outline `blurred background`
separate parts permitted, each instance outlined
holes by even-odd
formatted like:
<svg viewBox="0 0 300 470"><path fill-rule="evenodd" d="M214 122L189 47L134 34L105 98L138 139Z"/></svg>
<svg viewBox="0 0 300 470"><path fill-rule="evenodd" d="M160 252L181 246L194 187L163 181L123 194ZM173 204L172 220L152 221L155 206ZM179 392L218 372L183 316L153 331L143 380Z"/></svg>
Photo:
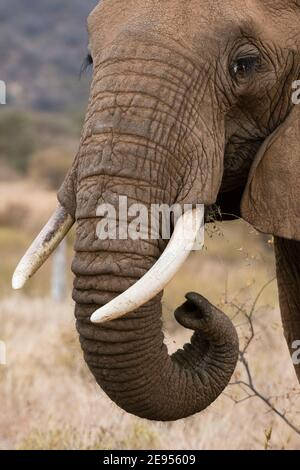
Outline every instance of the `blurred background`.
<svg viewBox="0 0 300 470"><path fill-rule="evenodd" d="M22 292L11 292L11 277L16 264L56 206L56 193L76 152L88 97L91 70L80 73L87 51L86 17L96 4L97 0L4 0L0 6L0 79L7 84L7 105L0 105L0 340L6 343L7 365L0 365L0 449L300 449L300 402L299 389L284 340L278 307L272 239L261 235L242 221L209 225L206 230L205 249L200 253L193 253L183 268L166 290L164 297L164 318L166 342L171 352L183 345L190 335L173 320L174 307L182 303L186 291L197 290L227 312L237 326L242 349L255 330L246 356L255 384L255 391L249 389L245 365L240 361L230 386L216 402L202 414L176 423L151 423L125 414L110 402L95 383L83 361L73 319L71 259L73 233ZM284 421L276 412L284 413ZM247 385L236 384L243 380ZM251 324L248 317L252 311Z"/></svg>

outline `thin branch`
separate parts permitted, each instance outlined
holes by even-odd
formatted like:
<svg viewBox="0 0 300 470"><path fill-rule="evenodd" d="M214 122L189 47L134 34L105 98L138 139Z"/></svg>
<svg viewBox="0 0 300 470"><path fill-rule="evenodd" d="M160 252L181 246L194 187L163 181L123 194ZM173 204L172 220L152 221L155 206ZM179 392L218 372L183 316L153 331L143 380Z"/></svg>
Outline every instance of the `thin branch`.
<svg viewBox="0 0 300 470"><path fill-rule="evenodd" d="M269 408L273 412L277 415L295 432L300 436L300 429L289 420L286 416L286 412L282 412L275 407L271 402L269 398L265 397L255 386L249 365L244 356L241 361L245 368L247 375L248 379L248 383L240 380L240 383L235 383L238 385L243 385L247 387L252 393L251 397L256 397L261 399Z"/></svg>
<svg viewBox="0 0 300 470"><path fill-rule="evenodd" d="M247 360L246 355L249 349L249 348L255 337L255 330L253 321L253 317L259 300L265 289L277 278L273 278L264 285L258 293L252 305L249 313L245 310L244 305L242 307L230 302L230 304L246 317L250 332L250 336L247 340L243 348L239 354L239 361L243 366L247 377L247 381L243 380L239 380L230 384L234 386L239 386L242 391L246 393L246 397L239 400L229 397L237 404L255 397L263 401L269 409L269 412L273 412L283 420L287 426L288 426L296 433L300 436L300 429L289 420L286 416L286 412L282 412L272 404L271 399L263 395L257 388L254 381L250 366ZM245 386L247 390L244 389Z"/></svg>

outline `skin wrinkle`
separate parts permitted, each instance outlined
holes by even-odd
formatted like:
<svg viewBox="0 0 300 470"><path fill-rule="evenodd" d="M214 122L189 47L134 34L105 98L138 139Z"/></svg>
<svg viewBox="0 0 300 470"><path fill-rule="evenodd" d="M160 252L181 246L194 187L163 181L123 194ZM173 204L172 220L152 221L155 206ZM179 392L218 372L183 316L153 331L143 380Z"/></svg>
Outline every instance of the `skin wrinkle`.
<svg viewBox="0 0 300 470"><path fill-rule="evenodd" d="M216 135L213 135L213 131L211 131L204 121L198 112L197 118L201 120L201 124L205 127L205 129L210 135L212 142L219 142L215 139ZM183 195L183 199L187 198L190 190L188 186L193 187L195 183L195 179L191 181L190 186L187 182L187 176L184 180L182 186L188 188L186 194ZM201 140L200 143L203 156L208 160L208 156L206 153L206 149L203 142ZM193 158L193 161L197 161L195 162L198 163L198 172L201 173L201 168L200 163L198 158ZM206 77L206 85L203 92L203 96L205 96L209 82ZM201 88L202 82L198 79L197 95ZM196 120L193 131L199 124ZM195 143L196 153L200 151ZM217 127L213 121L213 129L217 129ZM205 162L202 162L203 166L206 167L208 166L208 162L205 166ZM190 169L189 167L187 172L192 173ZM214 165L212 162L212 168ZM180 200L178 197L176 200ZM202 181L202 186L204 183ZM196 108L195 103L194 106Z"/></svg>
<svg viewBox="0 0 300 470"><path fill-rule="evenodd" d="M131 186L132 185L136 184L137 179L133 178L131 179L128 175L124 176L118 174L115 178L119 180L124 179L124 185L125 187L126 183ZM99 172L95 173L90 173L87 178L91 179L94 178L98 178L102 176L107 176L107 173L104 173ZM164 192L168 190L170 188L172 188L172 182L170 181L171 182L164 187L160 187L160 185L156 183L156 188L161 191ZM146 181L141 180L141 184L142 183L139 187L146 186L144 187L150 186L151 188L151 184L150 177L148 181L144 180ZM84 177L83 182L86 181L86 177L85 179ZM150 161L151 163L151 158Z"/></svg>
<svg viewBox="0 0 300 470"><path fill-rule="evenodd" d="M207 2L203 0L171 0L164 2L157 0L111 0L100 4L89 17L90 48L94 64L94 73L88 111L74 170L70 173L59 194L60 202L76 215L78 223L72 269L76 276L73 294L76 305L77 328L85 358L98 383L114 402L127 411L148 419L172 420L181 418L202 410L217 398L229 381L237 361L238 347L236 333L230 321L198 294L191 294L192 312L185 303L175 314L180 324L194 331L191 342L172 356L168 355L162 332L161 315L161 294L138 310L106 325L94 325L89 322L90 315L99 307L126 289L149 270L166 245L160 241L99 241L96 236L96 207L106 201L116 205L119 196L127 195L130 202L143 202L148 207L153 203L204 203L208 206L214 204L217 198L221 214L226 194L224 209L234 217L240 215L236 198L240 198L260 145L287 117L291 110L290 99L291 83L300 73L299 48L299 19L291 2L289 13L282 9L283 1L245 0L242 10L237 0ZM233 66L242 55L261 54L261 65L249 76L232 76ZM284 300L291 309L291 296L286 293ZM249 201L256 203L251 194Z"/></svg>
<svg viewBox="0 0 300 470"><path fill-rule="evenodd" d="M153 64L157 63L160 66L171 66L174 70L178 70L179 72L185 74L188 78L192 73L194 69L200 71L199 64L190 57L192 56L188 56L186 48L182 51L180 47L176 47L176 56L180 58L183 61L182 68L176 63L172 62L174 55L174 49L161 41L159 44L154 44L153 40L147 41L143 36L143 44L134 48L134 57L128 57L124 58L116 57L113 61L112 56L112 51L108 47L107 52L108 57L104 60L95 64L96 68L99 67L104 70L117 60L119 63L138 60L138 61L143 63L145 61ZM120 51L115 46L113 54L117 55ZM122 48L126 47L126 50L129 50L129 46L127 45L122 47L121 53L125 52ZM145 50L146 48L149 55L149 58L145 57ZM159 54L163 55L165 60L160 59ZM140 49L142 49L140 56L138 53ZM153 53L151 52L153 48Z"/></svg>
<svg viewBox="0 0 300 470"><path fill-rule="evenodd" d="M163 79L164 75L163 72L168 74L166 76L169 81L174 77L177 70L181 76L176 75L176 79L180 82L182 82L184 75L189 81L193 75L195 71L198 75L200 72L199 68L193 64L187 72L188 67L184 64L182 68L177 66L179 65L172 62L168 62L170 55L164 58L165 60L159 58L159 55L163 55L164 49L162 45L157 49L152 57L147 59L144 55L144 51L140 58L135 51L135 57L130 57L129 55L130 46L128 45L124 51L121 57L117 57L113 62L109 62L104 65L100 64L95 67L95 78L98 73L103 73L107 68L111 70L112 66L118 66L120 70L129 65L133 66L134 64L145 69L145 65L144 62L149 63L149 69L153 70L154 67L159 68ZM147 50L148 55L153 44L149 44ZM180 57L180 53L176 50L176 57ZM174 51L168 51L168 54L174 54ZM130 73L135 71L130 69ZM165 69L161 70L163 66ZM173 71L175 72L173 76Z"/></svg>
<svg viewBox="0 0 300 470"><path fill-rule="evenodd" d="M205 127L205 130L209 132L212 138L212 142L215 136L212 135L212 132L208 127L203 119L202 119L200 114L198 112L198 114L197 118L201 120L201 124ZM202 152L202 156L203 154L207 160L206 150L204 146L203 142L201 142ZM188 183L187 182L188 178L186 175L183 182L183 187L188 187ZM203 96L205 96L207 89L207 87L209 82L207 78L206 84L203 91ZM200 92L202 83L199 79L197 89L198 93ZM195 120L194 128L193 131L195 129L198 124L199 127L199 123ZM183 199L187 197L189 190L183 197ZM193 180L191 183L191 187L193 186L195 182ZM208 162L205 166L205 162L203 163L204 167L208 166ZM187 89L187 95L190 91L190 89ZM198 158L193 159L197 162L198 162ZM195 109L196 108L195 103L193 105ZM199 171L200 169L200 164L198 170ZM216 129L215 125L213 128Z"/></svg>
<svg viewBox="0 0 300 470"><path fill-rule="evenodd" d="M193 84L191 84L191 88L189 88L188 91L189 93L192 88L193 86ZM184 99L186 100L183 100L187 103L186 99L187 97L185 94ZM198 93L196 93L195 95L194 93L194 97L196 95L197 97ZM200 74L200 72L198 71L199 76ZM125 58L124 60L126 60ZM96 98L97 100L97 97Z"/></svg>
<svg viewBox="0 0 300 470"><path fill-rule="evenodd" d="M165 152L170 153L170 151L167 146L163 145L160 143L156 142L152 142L152 145L155 145L156 148L161 147ZM126 137L126 133L125 135L123 132L119 135L120 139L122 136L122 138ZM133 136L132 134L128 134L128 136L132 138ZM90 152L86 152L87 156L89 153ZM138 144L141 145L143 144ZM104 143L106 143L105 141ZM99 135L100 137L100 134ZM93 152L92 153L93 155Z"/></svg>
<svg viewBox="0 0 300 470"><path fill-rule="evenodd" d="M161 99L156 103L168 107L172 110L174 110L174 106L177 102L174 101L170 104ZM139 91L139 95L142 96L148 97L154 99L156 99L155 95L152 95L148 93L150 92L145 93L141 91ZM125 94L133 95L136 93L132 91L129 92L125 91L122 91L122 95L127 95ZM191 107L193 112L193 109L195 109L195 103L193 103ZM96 100L99 102L100 98L98 94ZM194 84L191 85L191 90L195 88ZM112 92L109 96L113 96ZM151 109L148 105L147 109ZM108 95L105 95L106 99ZM199 101L199 97L197 95L197 97ZM189 115L189 118L191 118L191 115ZM198 88L200 88L199 85ZM172 114L169 115L172 116ZM200 85L201 87L201 82ZM174 98L175 100L175 95Z"/></svg>
<svg viewBox="0 0 300 470"><path fill-rule="evenodd" d="M165 70L165 72L173 78L174 77L176 70L185 75L188 80L190 81L194 74L195 71L198 75L200 72L195 68L188 74L184 71L180 69L176 68L176 66L167 64L169 69ZM131 60L132 61L137 62L139 66L140 67L143 62L144 61L148 62L144 59L140 59L134 58L131 59L130 58L126 59L119 59L119 66L123 63L127 64L126 63ZM151 62L151 71L155 65L157 67L163 66L166 66L165 62L156 59L152 61ZM182 75L179 79L177 76L178 82L178 91L182 90L181 89L181 83L183 79ZM97 99L99 99L97 95L92 98ZM159 76L155 76L155 78L164 78ZM132 75L136 71L131 71ZM174 75L172 73L174 70ZM103 70L100 71L103 73ZM148 76L150 75L152 74L148 74ZM97 71L94 72L97 73ZM140 75L143 76L143 74ZM169 79L170 81L170 76Z"/></svg>
<svg viewBox="0 0 300 470"><path fill-rule="evenodd" d="M122 353L112 355L107 351L101 354L101 361L103 362L99 365L99 354L97 350L97 343L93 340L85 340L85 350L91 361L94 361L94 367L102 368L102 364L105 368L108 361L113 357L115 361L114 368L116 370L129 368L133 369L140 366L146 358L146 360L153 355L151 348L149 352L145 352L145 346L137 348L135 344L135 349L130 353L127 354L125 360ZM155 343L153 349L158 347Z"/></svg>

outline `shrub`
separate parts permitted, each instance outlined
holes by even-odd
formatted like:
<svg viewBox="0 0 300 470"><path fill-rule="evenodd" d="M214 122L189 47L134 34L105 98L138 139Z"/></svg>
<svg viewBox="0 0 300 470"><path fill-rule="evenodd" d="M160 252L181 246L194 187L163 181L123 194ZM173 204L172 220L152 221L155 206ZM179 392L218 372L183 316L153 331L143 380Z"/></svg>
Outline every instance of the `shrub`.
<svg viewBox="0 0 300 470"><path fill-rule="evenodd" d="M54 147L44 150L37 151L31 158L28 172L30 177L39 182L47 186L47 188L57 190L60 186L73 160L73 155L64 149L57 147Z"/></svg>
<svg viewBox="0 0 300 470"><path fill-rule="evenodd" d="M31 154L35 151L35 143L36 141L33 126L29 117L14 111L12 112L5 112L0 117L0 158L9 162L12 167L22 173L26 172Z"/></svg>
<svg viewBox="0 0 300 470"><path fill-rule="evenodd" d="M19 173L10 165L8 163L4 157L0 155L0 182L3 181L15 181L19 179L20 177Z"/></svg>
<svg viewBox="0 0 300 470"><path fill-rule="evenodd" d="M12 202L4 206L2 209L0 207L0 226L7 227L14 227L16 228L21 226L24 221L28 219L30 215L29 209L25 204Z"/></svg>

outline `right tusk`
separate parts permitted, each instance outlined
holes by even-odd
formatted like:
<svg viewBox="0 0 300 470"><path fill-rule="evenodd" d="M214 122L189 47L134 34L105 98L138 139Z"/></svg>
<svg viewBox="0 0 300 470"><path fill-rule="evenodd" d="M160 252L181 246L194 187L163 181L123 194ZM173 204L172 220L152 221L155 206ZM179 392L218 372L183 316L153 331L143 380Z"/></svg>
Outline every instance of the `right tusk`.
<svg viewBox="0 0 300 470"><path fill-rule="evenodd" d="M204 205L183 214L177 222L172 236L168 245L158 260L150 270L139 280L124 292L114 299L93 313L90 320L94 323L100 323L118 318L128 313L137 309L156 296L171 280L185 261L192 250L203 223L204 217Z"/></svg>
<svg viewBox="0 0 300 470"><path fill-rule="evenodd" d="M19 263L14 273L12 280L12 287L17 290L23 288L25 284L36 272L44 263L67 234L75 222L74 220L60 204L52 216L42 230Z"/></svg>

